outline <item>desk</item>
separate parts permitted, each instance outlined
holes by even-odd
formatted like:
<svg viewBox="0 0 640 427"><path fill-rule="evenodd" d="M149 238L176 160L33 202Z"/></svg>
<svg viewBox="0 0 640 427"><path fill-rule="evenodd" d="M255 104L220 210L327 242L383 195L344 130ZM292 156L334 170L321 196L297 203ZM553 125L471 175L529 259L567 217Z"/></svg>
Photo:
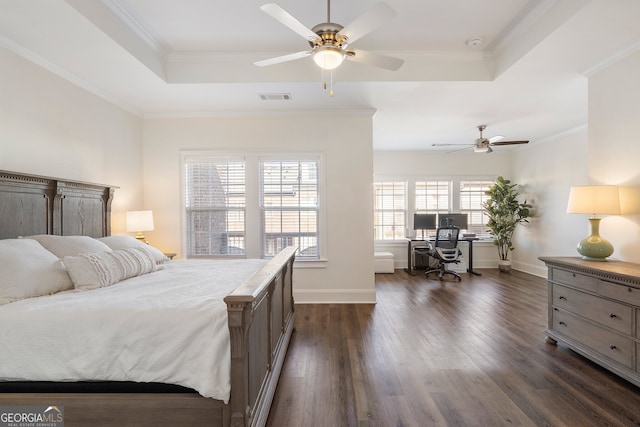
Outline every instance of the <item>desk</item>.
<svg viewBox="0 0 640 427"><path fill-rule="evenodd" d="M414 247L419 246L414 243L425 242L425 240L420 240L408 239L408 250L407 257L408 255L407 266L406 271L410 274L415 276L414 262L413 264L414 254ZM463 237L458 239L460 241L464 241L468 242L469 247L468 254L468 265L467 272L478 276L482 274L473 270L473 242L480 239L477 237ZM434 242L436 239L430 239L426 242Z"/></svg>

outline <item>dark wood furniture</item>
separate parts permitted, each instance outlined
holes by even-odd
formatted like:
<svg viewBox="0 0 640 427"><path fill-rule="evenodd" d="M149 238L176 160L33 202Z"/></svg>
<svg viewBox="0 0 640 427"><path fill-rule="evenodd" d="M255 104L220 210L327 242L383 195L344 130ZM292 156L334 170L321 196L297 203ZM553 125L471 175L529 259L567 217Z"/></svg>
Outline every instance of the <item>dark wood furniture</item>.
<svg viewBox="0 0 640 427"><path fill-rule="evenodd" d="M640 386L640 265L631 263L617 261L597 262L571 257L540 257L548 268L549 308L547 336L550 343L562 341L570 348L636 385Z"/></svg>
<svg viewBox="0 0 640 427"><path fill-rule="evenodd" d="M177 386L157 384L147 385L120 383L0 383L0 405L64 405L65 421L70 425L113 425L132 426L183 425L240 426L261 426L265 424L293 329L294 309L292 290L295 248L289 247L277 255L264 267L226 297L231 355L231 397L228 403L200 396L197 392ZM111 201L117 187L0 171L0 239L39 234L105 236L110 234Z"/></svg>

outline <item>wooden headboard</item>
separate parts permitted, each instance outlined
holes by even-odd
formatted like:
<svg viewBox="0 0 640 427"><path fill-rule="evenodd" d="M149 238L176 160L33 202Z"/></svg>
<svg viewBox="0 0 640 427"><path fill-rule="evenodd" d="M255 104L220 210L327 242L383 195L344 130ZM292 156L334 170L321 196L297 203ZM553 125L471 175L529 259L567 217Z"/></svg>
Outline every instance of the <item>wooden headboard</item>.
<svg viewBox="0 0 640 427"><path fill-rule="evenodd" d="M90 183L4 171L0 171L0 239L41 234L66 235L83 235L93 237L102 237L110 235L110 223L111 203L116 187Z"/></svg>

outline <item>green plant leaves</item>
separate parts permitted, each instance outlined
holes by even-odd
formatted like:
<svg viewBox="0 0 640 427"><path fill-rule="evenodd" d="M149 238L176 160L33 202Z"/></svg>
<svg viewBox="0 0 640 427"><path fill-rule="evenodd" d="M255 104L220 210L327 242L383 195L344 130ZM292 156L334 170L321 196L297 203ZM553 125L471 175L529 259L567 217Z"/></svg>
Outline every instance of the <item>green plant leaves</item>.
<svg viewBox="0 0 640 427"><path fill-rule="evenodd" d="M494 243L498 248L499 256L501 260L507 260L509 252L514 250L512 243L512 237L517 224L528 223L531 216L532 205L528 204L526 200L522 203L518 201L519 192L516 190L517 184L514 184L509 180L499 176L494 184L484 193L490 197L483 205L485 212L489 218L487 226L494 237Z"/></svg>

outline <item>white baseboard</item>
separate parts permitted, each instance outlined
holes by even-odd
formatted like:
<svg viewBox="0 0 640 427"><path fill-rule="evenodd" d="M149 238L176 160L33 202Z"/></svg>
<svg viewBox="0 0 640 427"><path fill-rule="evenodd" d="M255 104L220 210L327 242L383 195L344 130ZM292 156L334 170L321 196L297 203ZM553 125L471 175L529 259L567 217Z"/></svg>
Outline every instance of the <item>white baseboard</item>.
<svg viewBox="0 0 640 427"><path fill-rule="evenodd" d="M543 266L531 264L518 262L513 262L512 267L516 270L531 274L540 277L546 278L548 274L548 270L546 266L542 265Z"/></svg>
<svg viewBox="0 0 640 427"><path fill-rule="evenodd" d="M293 290L295 304L315 304L319 303L323 304L336 303L371 304L376 304L376 296L375 289L360 290L358 289L327 289Z"/></svg>

